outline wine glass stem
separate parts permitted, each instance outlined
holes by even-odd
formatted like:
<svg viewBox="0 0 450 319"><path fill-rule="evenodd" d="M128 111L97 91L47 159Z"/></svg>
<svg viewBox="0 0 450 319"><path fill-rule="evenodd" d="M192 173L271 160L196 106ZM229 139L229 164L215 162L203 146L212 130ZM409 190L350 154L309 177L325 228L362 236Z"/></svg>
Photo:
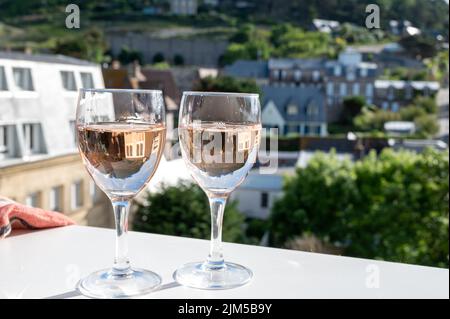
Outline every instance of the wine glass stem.
<svg viewBox="0 0 450 319"><path fill-rule="evenodd" d="M226 203L226 197L210 197L209 199L211 211L211 233L210 252L207 260L205 265L208 269L215 270L219 270L224 268L225 266L223 255L222 242L222 234L223 218L224 210Z"/></svg>
<svg viewBox="0 0 450 319"><path fill-rule="evenodd" d="M131 270L130 263L128 257L128 233L127 235L128 227L128 216L129 212L130 204L128 200L116 199L111 199L114 211L116 230L116 239L115 256L113 268L113 275L123 276L128 274Z"/></svg>

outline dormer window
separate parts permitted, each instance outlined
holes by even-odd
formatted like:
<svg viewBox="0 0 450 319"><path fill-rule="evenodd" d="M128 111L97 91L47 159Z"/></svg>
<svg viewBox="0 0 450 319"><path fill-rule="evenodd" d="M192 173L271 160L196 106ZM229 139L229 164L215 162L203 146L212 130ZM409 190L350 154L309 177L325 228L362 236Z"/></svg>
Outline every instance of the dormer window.
<svg viewBox="0 0 450 319"><path fill-rule="evenodd" d="M70 91L77 91L77 86L76 84L74 72L68 71L61 71L61 77L63 86L65 90Z"/></svg>
<svg viewBox="0 0 450 319"><path fill-rule="evenodd" d="M295 70L294 73L294 77L295 81L300 81L302 76L302 74L301 70Z"/></svg>
<svg viewBox="0 0 450 319"><path fill-rule="evenodd" d="M94 88L94 83L92 74L88 72L82 72L80 73L82 85L83 88Z"/></svg>
<svg viewBox="0 0 450 319"><path fill-rule="evenodd" d="M7 86L5 70L3 66L0 66L0 91L6 91L8 90L8 86Z"/></svg>
<svg viewBox="0 0 450 319"><path fill-rule="evenodd" d="M342 74L342 69L340 65L336 65L334 68L334 74L336 77L340 77Z"/></svg>
<svg viewBox="0 0 450 319"><path fill-rule="evenodd" d="M34 87L30 68L14 67L13 70L13 76L16 87L24 91L34 91Z"/></svg>
<svg viewBox="0 0 450 319"><path fill-rule="evenodd" d="M281 78L282 80L286 80L287 78L287 71L286 70L282 70L281 73Z"/></svg>
<svg viewBox="0 0 450 319"><path fill-rule="evenodd" d="M320 72L316 70L317 71L313 71L312 76L314 82L318 82L320 79Z"/></svg>
<svg viewBox="0 0 450 319"><path fill-rule="evenodd" d="M366 68L362 68L361 67L360 72L361 77L367 77L368 75L368 69Z"/></svg>
<svg viewBox="0 0 450 319"><path fill-rule="evenodd" d="M287 110L287 114L290 115L294 115L298 114L298 107L296 105L290 104L292 105L288 105Z"/></svg>
<svg viewBox="0 0 450 319"><path fill-rule="evenodd" d="M277 81L280 79L280 71L278 70L273 70L272 73L273 78L276 82Z"/></svg>
<svg viewBox="0 0 450 319"><path fill-rule="evenodd" d="M390 86L388 89L388 99L393 99L394 97L394 87Z"/></svg>
<svg viewBox="0 0 450 319"><path fill-rule="evenodd" d="M347 72L346 76L348 81L354 81L356 77L355 73L355 69L353 67L349 67L347 68Z"/></svg>

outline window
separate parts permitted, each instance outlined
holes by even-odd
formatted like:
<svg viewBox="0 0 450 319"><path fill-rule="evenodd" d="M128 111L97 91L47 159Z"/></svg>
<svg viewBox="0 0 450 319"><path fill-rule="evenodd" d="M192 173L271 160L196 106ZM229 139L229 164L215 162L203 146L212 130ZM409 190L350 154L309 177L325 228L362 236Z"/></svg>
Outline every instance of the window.
<svg viewBox="0 0 450 319"><path fill-rule="evenodd" d="M399 104L398 102L394 102L393 104L392 102L392 111L394 112L398 112L399 108Z"/></svg>
<svg viewBox="0 0 450 319"><path fill-rule="evenodd" d="M394 100L394 87L390 86L388 89L388 93L387 93L388 95L388 99L392 100L393 98Z"/></svg>
<svg viewBox="0 0 450 319"><path fill-rule="evenodd" d="M61 212L62 210L62 203L63 187L61 186L55 186L57 187L52 187L50 191L49 202L49 209L53 211L56 211Z"/></svg>
<svg viewBox="0 0 450 319"><path fill-rule="evenodd" d="M71 209L74 210L78 209L78 208L82 207L83 203L83 185L82 181L75 181L71 186Z"/></svg>
<svg viewBox="0 0 450 319"><path fill-rule="evenodd" d="M306 135L310 134L310 126L309 125L305 125L304 128L304 134Z"/></svg>
<svg viewBox="0 0 450 319"><path fill-rule="evenodd" d="M5 70L3 66L0 66L0 91L6 91L8 90L8 86L7 86Z"/></svg>
<svg viewBox="0 0 450 319"><path fill-rule="evenodd" d="M32 79L31 70L30 68L22 68L17 67L13 68L13 74L15 85L20 89L24 91L34 91L34 87Z"/></svg>
<svg viewBox="0 0 450 319"><path fill-rule="evenodd" d="M64 89L68 91L77 91L77 85L76 85L74 72L68 71L61 71L61 76Z"/></svg>
<svg viewBox="0 0 450 319"><path fill-rule="evenodd" d="M353 86L353 95L356 96L360 95L360 84L358 83L354 83Z"/></svg>
<svg viewBox="0 0 450 319"><path fill-rule="evenodd" d="M366 86L366 97L368 98L373 96L373 84L369 83L367 83Z"/></svg>
<svg viewBox="0 0 450 319"><path fill-rule="evenodd" d="M262 208L268 208L269 204L269 194L265 192L262 192L261 195L261 199L260 203Z"/></svg>
<svg viewBox="0 0 450 319"><path fill-rule="evenodd" d="M340 77L342 74L342 70L340 65L336 65L334 68L334 74L336 77Z"/></svg>
<svg viewBox="0 0 450 319"><path fill-rule="evenodd" d="M287 108L287 114L290 115L294 115L298 114L298 107L295 105L289 105Z"/></svg>
<svg viewBox="0 0 450 319"><path fill-rule="evenodd" d="M274 70L272 73L274 80L277 81L280 79L280 71L278 70Z"/></svg>
<svg viewBox="0 0 450 319"><path fill-rule="evenodd" d="M334 85L331 81L330 83L327 83L327 95L334 95Z"/></svg>
<svg viewBox="0 0 450 319"><path fill-rule="evenodd" d="M91 180L89 185L90 189L89 189L92 202L93 203L95 204L99 202L100 201L102 192L100 190L92 180Z"/></svg>
<svg viewBox="0 0 450 319"><path fill-rule="evenodd" d="M313 81L318 82L320 78L320 72L318 71L313 71L312 75Z"/></svg>
<svg viewBox="0 0 450 319"><path fill-rule="evenodd" d="M407 86L405 89L405 98L408 99L412 99L413 95L413 91L411 86Z"/></svg>
<svg viewBox="0 0 450 319"><path fill-rule="evenodd" d="M361 67L360 72L361 77L367 77L368 75L368 69L366 68L362 68Z"/></svg>
<svg viewBox="0 0 450 319"><path fill-rule="evenodd" d="M347 94L347 84L345 83L341 83L340 86L340 96L346 96Z"/></svg>
<svg viewBox="0 0 450 319"><path fill-rule="evenodd" d="M299 133L300 130L299 125L288 125L288 133Z"/></svg>
<svg viewBox="0 0 450 319"><path fill-rule="evenodd" d="M282 70L281 73L281 78L282 80L286 80L287 78L287 71L286 70Z"/></svg>
<svg viewBox="0 0 450 319"><path fill-rule="evenodd" d="M347 68L346 77L348 81L354 81L356 77L355 73L355 69L353 67L349 67Z"/></svg>
<svg viewBox="0 0 450 319"><path fill-rule="evenodd" d="M40 207L40 194L41 196L40 192L34 192L27 195L25 203L27 206L34 207Z"/></svg>
<svg viewBox="0 0 450 319"><path fill-rule="evenodd" d="M81 72L80 75L81 75L82 87L85 88L94 88L94 83L92 74L88 72Z"/></svg>
<svg viewBox="0 0 450 319"><path fill-rule="evenodd" d="M39 153L40 151L40 124L34 123L23 124L23 131L25 148L28 153Z"/></svg>
<svg viewBox="0 0 450 319"><path fill-rule="evenodd" d="M9 130L8 126L0 126L0 159L6 157L9 152L9 151L8 130Z"/></svg>
<svg viewBox="0 0 450 319"><path fill-rule="evenodd" d="M310 117L317 116L318 114L318 109L316 105L314 104L310 104L312 105L308 105L306 109L306 114Z"/></svg>
<svg viewBox="0 0 450 319"><path fill-rule="evenodd" d="M389 106L389 103L386 101L385 100L382 104L383 111L384 110L388 110Z"/></svg>
<svg viewBox="0 0 450 319"><path fill-rule="evenodd" d="M302 76L302 72L299 70L295 70L294 73L294 77L295 81L300 81Z"/></svg>

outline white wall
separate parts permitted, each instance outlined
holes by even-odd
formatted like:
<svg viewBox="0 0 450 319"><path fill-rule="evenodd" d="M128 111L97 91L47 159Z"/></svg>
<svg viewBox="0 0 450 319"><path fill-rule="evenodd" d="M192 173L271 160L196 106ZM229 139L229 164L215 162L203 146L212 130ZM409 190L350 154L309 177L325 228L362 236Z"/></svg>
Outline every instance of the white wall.
<svg viewBox="0 0 450 319"><path fill-rule="evenodd" d="M238 200L238 210L242 212L247 217L263 219L267 219L269 217L271 209L276 199L282 195L282 191L268 191L248 189L238 189L231 194L231 200ZM261 207L261 195L264 192L268 193L268 207L266 208Z"/></svg>
<svg viewBox="0 0 450 319"><path fill-rule="evenodd" d="M9 90L0 92L0 123L12 123L17 125L26 122L41 123L42 133L46 144L45 148L49 154L55 154L75 149L73 134L70 124L70 120L75 120L78 91L66 91L63 87L60 71L74 71L78 89L82 86L80 72L88 72L92 74L95 88L104 88L103 77L99 66L84 66L64 64L58 64L21 60L0 59L0 65L4 66ZM31 69L34 91L22 91L15 86L12 67L23 67Z"/></svg>

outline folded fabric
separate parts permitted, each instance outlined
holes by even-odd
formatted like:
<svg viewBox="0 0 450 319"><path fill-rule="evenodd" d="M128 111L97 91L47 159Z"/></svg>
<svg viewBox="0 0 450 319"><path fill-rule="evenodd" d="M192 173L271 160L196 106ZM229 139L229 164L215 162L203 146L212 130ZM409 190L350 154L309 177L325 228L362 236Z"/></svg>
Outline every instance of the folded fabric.
<svg viewBox="0 0 450 319"><path fill-rule="evenodd" d="M73 220L62 214L57 212L43 210L39 208L29 207L0 196L0 238L4 238L14 229L38 229L56 227L65 226L75 224Z"/></svg>

